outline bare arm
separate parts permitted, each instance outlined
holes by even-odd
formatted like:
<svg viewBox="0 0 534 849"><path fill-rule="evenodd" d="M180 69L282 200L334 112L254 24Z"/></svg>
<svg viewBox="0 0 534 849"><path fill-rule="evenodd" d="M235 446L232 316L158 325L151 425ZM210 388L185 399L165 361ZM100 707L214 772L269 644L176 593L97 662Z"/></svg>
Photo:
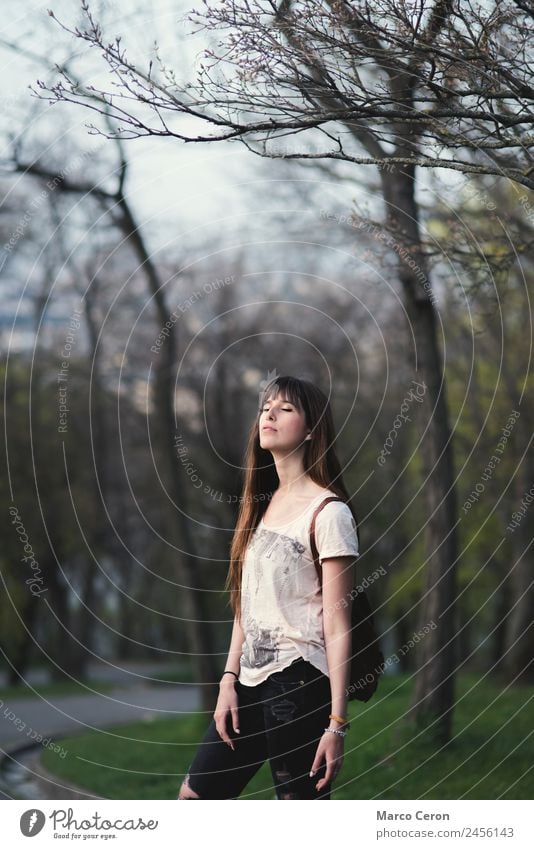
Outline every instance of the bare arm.
<svg viewBox="0 0 534 849"><path fill-rule="evenodd" d="M351 608L352 604L351 591L353 586L352 573L352 565L355 559L353 555L326 559L322 562L323 571L323 625L325 644L331 687L332 701L331 712L341 717L346 716L352 647L351 622ZM340 723L333 722L332 727L339 727Z"/></svg>
<svg viewBox="0 0 534 849"><path fill-rule="evenodd" d="M347 692L349 684L352 641L351 629L352 583L352 566L354 555L326 559L322 562L323 628L331 691L331 713L343 719L346 715L348 697ZM315 788L320 792L331 781L335 779L343 763L343 739L339 735L325 732L321 738L312 766L310 775L314 775L324 759L326 763L326 773L317 783ZM341 729L346 723L331 719L328 728Z"/></svg>
<svg viewBox="0 0 534 849"><path fill-rule="evenodd" d="M244 633L238 621L234 618L230 647L226 664L224 669L234 672L239 676L240 668L240 659L243 643L245 638ZM228 682L231 683L237 679L230 675L224 675L221 679L221 684Z"/></svg>
<svg viewBox="0 0 534 849"><path fill-rule="evenodd" d="M217 731L222 740L233 750L235 749L234 742L228 731L228 720L230 720L234 731L239 734L238 694L235 685L237 680L235 675L221 675L219 687L219 695L214 714L214 718ZM234 619L230 647L225 669L234 672L239 676L240 666L240 658L244 637L242 629L235 617Z"/></svg>

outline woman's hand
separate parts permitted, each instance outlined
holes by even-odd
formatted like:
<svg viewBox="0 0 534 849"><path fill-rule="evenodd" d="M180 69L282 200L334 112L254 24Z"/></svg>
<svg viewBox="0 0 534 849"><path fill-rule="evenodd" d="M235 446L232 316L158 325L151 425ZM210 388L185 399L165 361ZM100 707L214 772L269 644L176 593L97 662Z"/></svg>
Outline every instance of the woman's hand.
<svg viewBox="0 0 534 849"><path fill-rule="evenodd" d="M214 718L217 731L222 740L235 751L234 743L227 730L227 721L230 717L234 732L240 734L238 712L238 697L233 681L224 681L220 683L219 695L214 713Z"/></svg>
<svg viewBox="0 0 534 849"><path fill-rule="evenodd" d="M344 739L341 735L328 732L324 732L319 743L315 757L312 766L310 775L313 776L317 771L324 760L326 763L326 771L325 776L318 781L316 785L317 791L321 791L328 783L336 779L342 767L344 756Z"/></svg>

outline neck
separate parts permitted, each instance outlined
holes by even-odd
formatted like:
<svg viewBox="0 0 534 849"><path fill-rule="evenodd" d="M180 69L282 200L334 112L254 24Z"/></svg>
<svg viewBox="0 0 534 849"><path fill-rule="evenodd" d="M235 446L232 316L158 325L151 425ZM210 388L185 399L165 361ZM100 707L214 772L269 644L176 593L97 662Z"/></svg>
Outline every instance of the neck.
<svg viewBox="0 0 534 849"><path fill-rule="evenodd" d="M294 454L287 456L274 456L276 469L279 480L278 492L288 495L293 494L305 488L310 480L308 475L304 470L301 456Z"/></svg>

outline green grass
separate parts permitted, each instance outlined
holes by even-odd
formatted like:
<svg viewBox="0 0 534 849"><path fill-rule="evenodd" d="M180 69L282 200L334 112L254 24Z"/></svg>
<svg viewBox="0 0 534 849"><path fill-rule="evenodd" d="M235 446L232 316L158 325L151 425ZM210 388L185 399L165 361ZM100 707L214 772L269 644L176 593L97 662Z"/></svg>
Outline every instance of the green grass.
<svg viewBox="0 0 534 849"><path fill-rule="evenodd" d="M349 702L352 728L345 739L345 761L333 793L333 799L511 799L530 799L532 795L532 766L534 762L533 715L534 687L511 688L503 692L495 682L462 674L457 680L452 742L442 749L436 744L426 743L401 721L409 704L413 683L406 676L383 679L375 696L368 704ZM189 714L184 718L136 724L62 740L61 744L69 753L64 760L48 748L42 753L45 766L57 775L110 799L175 799L180 785L209 720ZM241 799L274 799L274 794L269 766L266 762L243 791Z"/></svg>
<svg viewBox="0 0 534 849"><path fill-rule="evenodd" d="M36 684L31 687L23 683L18 685L11 686L0 689L0 699L35 698L39 696L84 695L91 695L91 690L101 693L111 691L116 685L111 683L95 681L96 682L73 682L68 681L64 682L56 682L44 684Z"/></svg>
<svg viewBox="0 0 534 849"><path fill-rule="evenodd" d="M182 667L171 668L162 672L159 676L154 673L149 677L147 676L145 683L153 685L159 685L181 683L196 683L196 678L190 666L186 667Z"/></svg>

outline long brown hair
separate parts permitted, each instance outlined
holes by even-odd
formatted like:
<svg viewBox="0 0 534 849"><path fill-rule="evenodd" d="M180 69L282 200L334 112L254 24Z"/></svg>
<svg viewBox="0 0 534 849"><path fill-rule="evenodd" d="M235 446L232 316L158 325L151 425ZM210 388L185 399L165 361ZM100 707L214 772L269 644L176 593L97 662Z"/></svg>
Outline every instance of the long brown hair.
<svg viewBox="0 0 534 849"><path fill-rule="evenodd" d="M303 460L305 472L315 483L336 493L349 507L357 525L357 519L342 478L341 469L334 447L336 436L329 400L319 388L309 381L291 376L279 376L269 382L263 389L257 414L250 430L245 455L245 477L236 526L230 549L230 564L225 587L230 593L230 603L235 616L239 621L241 614L241 580L244 556L250 539L267 508L269 502L279 483L279 479L271 453L260 446L259 431L259 420L265 401L283 393L285 398L305 414L306 427L311 430L311 439L304 441L305 451Z"/></svg>

